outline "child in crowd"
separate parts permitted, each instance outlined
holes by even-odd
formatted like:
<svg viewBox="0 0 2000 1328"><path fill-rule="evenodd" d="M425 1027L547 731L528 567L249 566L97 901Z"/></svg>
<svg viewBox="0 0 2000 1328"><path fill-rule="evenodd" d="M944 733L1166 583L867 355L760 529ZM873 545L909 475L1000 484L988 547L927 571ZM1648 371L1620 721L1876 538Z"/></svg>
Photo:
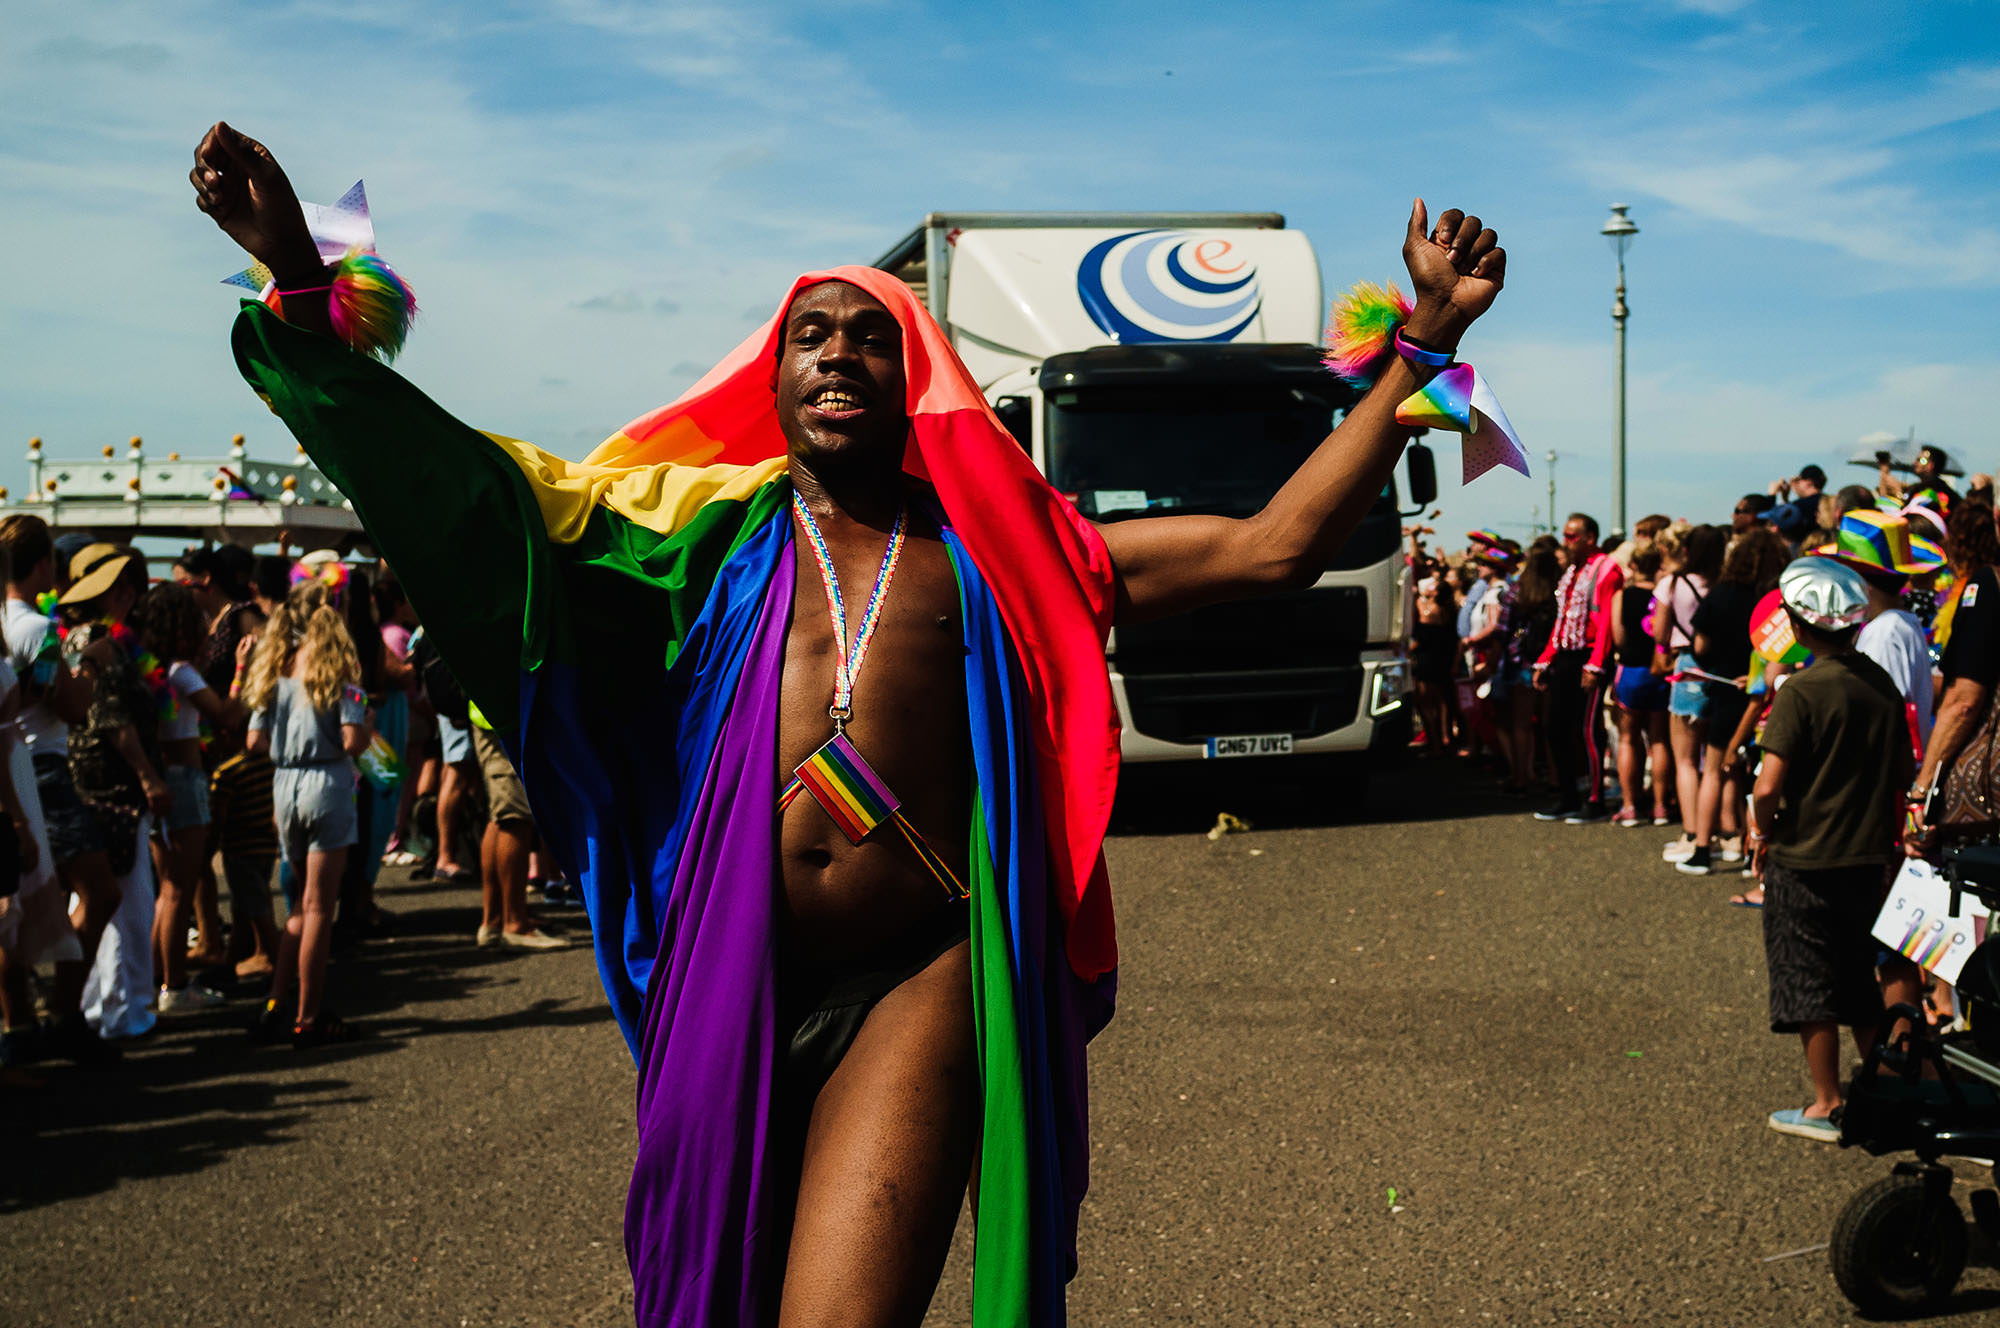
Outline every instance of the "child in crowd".
<svg viewBox="0 0 2000 1328"><path fill-rule="evenodd" d="M1896 957L1883 966L1884 988L1877 987L1872 923L1883 900L1900 830L1901 795L1915 771L1902 697L1884 669L1856 650L1856 638L1867 613L1867 586L1856 571L1829 558L1807 557L1785 569L1779 587L1798 638L1813 653L1813 662L1789 678L1774 697L1760 742L1764 753L1753 795L1753 841L1765 886L1764 935L1769 978L1771 1030L1801 1036L1814 1096L1809 1105L1773 1112L1768 1123L1777 1131L1830 1142L1839 1137L1831 1112L1841 1104L1838 1026L1847 1025L1863 1055L1871 1045L1885 1002L1921 1000L1920 978L1914 966Z"/></svg>
<svg viewBox="0 0 2000 1328"><path fill-rule="evenodd" d="M366 749L371 738L356 649L326 584L315 579L296 586L280 606L255 650L243 699L251 714L248 751L269 757L276 768L273 783L274 812L282 853L299 887L279 948L272 990L258 1027L266 1036L275 1035L284 1023L280 1008L297 979L296 1018L290 1022L293 1045L306 1046L349 1038L350 1029L322 1000L336 898L347 856L357 840L356 769L352 758Z"/></svg>

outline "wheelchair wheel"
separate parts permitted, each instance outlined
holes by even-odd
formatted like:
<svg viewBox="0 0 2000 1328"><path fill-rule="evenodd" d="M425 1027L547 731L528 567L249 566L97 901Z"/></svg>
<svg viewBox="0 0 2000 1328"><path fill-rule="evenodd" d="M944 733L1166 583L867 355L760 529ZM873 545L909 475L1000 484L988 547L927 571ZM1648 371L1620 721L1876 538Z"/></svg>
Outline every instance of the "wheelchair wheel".
<svg viewBox="0 0 2000 1328"><path fill-rule="evenodd" d="M1831 1268L1842 1293L1863 1313L1885 1317L1911 1315L1935 1309L1949 1296L1964 1270L1968 1254L1968 1231L1963 1217L1953 1199L1933 1204L1926 1199L1924 1181L1918 1176L1890 1175L1856 1193L1836 1220L1830 1247Z"/></svg>

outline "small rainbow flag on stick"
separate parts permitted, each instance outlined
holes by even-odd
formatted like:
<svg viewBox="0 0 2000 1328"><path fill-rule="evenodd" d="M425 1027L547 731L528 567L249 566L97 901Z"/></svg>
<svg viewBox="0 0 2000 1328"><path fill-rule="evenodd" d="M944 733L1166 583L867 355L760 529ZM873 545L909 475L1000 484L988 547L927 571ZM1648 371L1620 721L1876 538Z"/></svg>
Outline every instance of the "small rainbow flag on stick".
<svg viewBox="0 0 2000 1328"><path fill-rule="evenodd" d="M801 792L809 792L856 846L885 821L892 821L925 866L947 890L964 899L970 892L950 865L900 810L900 801L840 731L797 768L793 780L780 795L779 809L788 808Z"/></svg>
<svg viewBox="0 0 2000 1328"><path fill-rule="evenodd" d="M877 826L897 813L901 802L860 755L842 732L836 732L834 736L795 770L795 783L813 796L853 843L859 845Z"/></svg>

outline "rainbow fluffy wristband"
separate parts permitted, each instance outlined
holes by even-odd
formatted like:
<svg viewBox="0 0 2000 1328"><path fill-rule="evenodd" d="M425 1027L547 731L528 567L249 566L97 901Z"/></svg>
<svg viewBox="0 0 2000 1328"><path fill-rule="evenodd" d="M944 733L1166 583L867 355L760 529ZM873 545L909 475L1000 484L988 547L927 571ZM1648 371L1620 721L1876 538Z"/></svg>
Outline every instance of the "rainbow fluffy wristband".
<svg viewBox="0 0 2000 1328"><path fill-rule="evenodd" d="M1413 313L1413 305L1393 283L1386 286L1361 281L1334 302L1326 332L1325 366L1334 374L1358 388L1369 388L1396 353L1395 334Z"/></svg>
<svg viewBox="0 0 2000 1328"><path fill-rule="evenodd" d="M374 250L357 246L350 248L334 268L329 285L300 288L288 291L269 289L265 300L282 315L284 298L328 292L328 318L334 335L352 348L385 361L392 361L404 346L418 309L413 290Z"/></svg>

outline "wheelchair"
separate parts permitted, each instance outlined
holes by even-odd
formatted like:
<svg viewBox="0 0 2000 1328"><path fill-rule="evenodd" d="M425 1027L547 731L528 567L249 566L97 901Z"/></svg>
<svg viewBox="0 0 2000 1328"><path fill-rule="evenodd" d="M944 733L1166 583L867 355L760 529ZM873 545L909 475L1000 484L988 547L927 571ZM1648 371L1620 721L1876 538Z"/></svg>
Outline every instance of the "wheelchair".
<svg viewBox="0 0 2000 1328"><path fill-rule="evenodd" d="M1914 1154L1850 1199L1836 1220L1830 1244L1831 1269L1843 1294L1863 1313L1886 1319L1932 1312L1944 1305L1970 1261L1993 1265L2000 1250L2000 1190L1990 1187L1971 1192L1969 1225L1953 1193L1954 1171L1940 1159L2000 1159L2000 932L1994 933L1970 955L1956 985L1971 1029L1940 1035L1930 1028L1921 1011L1902 1003L1885 1011L1874 1046L1851 1079L1840 1121L1840 1143L1875 1155ZM2000 844L1976 843L1954 846L1944 855L1953 916L1959 915L1962 897L1970 893L2000 915ZM1892 1044L1891 1032L1905 1020L1910 1031Z"/></svg>

